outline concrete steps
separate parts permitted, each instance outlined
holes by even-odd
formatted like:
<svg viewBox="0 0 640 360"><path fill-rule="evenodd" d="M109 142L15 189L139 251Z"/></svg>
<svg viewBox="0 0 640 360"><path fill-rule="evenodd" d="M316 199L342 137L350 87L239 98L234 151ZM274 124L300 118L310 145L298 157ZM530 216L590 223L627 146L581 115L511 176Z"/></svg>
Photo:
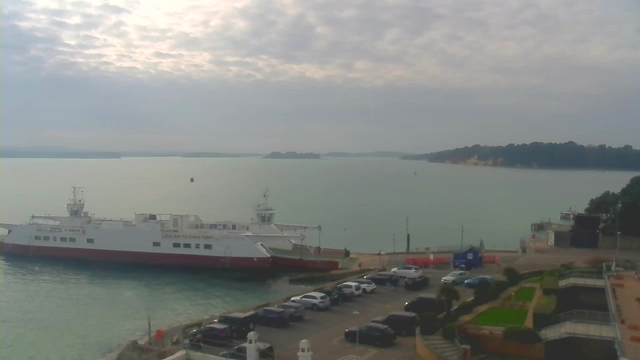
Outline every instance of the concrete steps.
<svg viewBox="0 0 640 360"><path fill-rule="evenodd" d="M439 356L440 359L445 360L458 360L462 359L463 350L451 342L442 338L438 336L423 336L423 342L428 349Z"/></svg>

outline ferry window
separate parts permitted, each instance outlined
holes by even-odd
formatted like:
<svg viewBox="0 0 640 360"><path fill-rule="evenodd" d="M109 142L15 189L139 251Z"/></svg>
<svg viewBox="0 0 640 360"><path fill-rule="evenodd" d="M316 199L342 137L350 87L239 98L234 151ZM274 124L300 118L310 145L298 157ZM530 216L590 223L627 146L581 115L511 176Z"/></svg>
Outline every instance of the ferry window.
<svg viewBox="0 0 640 360"><path fill-rule="evenodd" d="M236 230L236 226L234 223L232 226L232 230Z"/></svg>
<svg viewBox="0 0 640 360"><path fill-rule="evenodd" d="M212 249L212 245L210 244L204 244L204 249L210 250Z"/></svg>
<svg viewBox="0 0 640 360"><path fill-rule="evenodd" d="M219 228L218 227L218 225L216 224L212 224L212 228L215 229Z"/></svg>
<svg viewBox="0 0 640 360"><path fill-rule="evenodd" d="M176 228L178 227L178 219L179 218L175 217L172 219L173 223L173 227Z"/></svg>
<svg viewBox="0 0 640 360"><path fill-rule="evenodd" d="M183 248L191 248L191 244L189 243L183 243Z"/></svg>
<svg viewBox="0 0 640 360"><path fill-rule="evenodd" d="M49 241L50 239L50 237L48 236L43 236L43 240L45 241Z"/></svg>
<svg viewBox="0 0 640 360"><path fill-rule="evenodd" d="M173 243L173 247L176 248L180 248L181 246L181 244L179 243Z"/></svg>
<svg viewBox="0 0 640 360"><path fill-rule="evenodd" d="M200 249L200 244L195 244L195 248L198 249Z"/></svg>
<svg viewBox="0 0 640 360"><path fill-rule="evenodd" d="M159 242L153 242L153 246L156 247L161 247L161 243Z"/></svg>
<svg viewBox="0 0 640 360"><path fill-rule="evenodd" d="M60 241L63 242L67 242L67 237L60 237Z"/></svg>
<svg viewBox="0 0 640 360"><path fill-rule="evenodd" d="M69 242L76 242L76 238L74 237L70 237L69 240Z"/></svg>
<svg viewBox="0 0 640 360"><path fill-rule="evenodd" d="M225 229L227 229L227 225L225 224L223 224L222 227L223 231Z"/></svg>
<svg viewBox="0 0 640 360"><path fill-rule="evenodd" d="M88 238L86 239L87 243L91 243L92 244L94 243L94 239L92 238Z"/></svg>
<svg viewBox="0 0 640 360"><path fill-rule="evenodd" d="M35 236L35 240L42 240L41 236Z"/></svg>

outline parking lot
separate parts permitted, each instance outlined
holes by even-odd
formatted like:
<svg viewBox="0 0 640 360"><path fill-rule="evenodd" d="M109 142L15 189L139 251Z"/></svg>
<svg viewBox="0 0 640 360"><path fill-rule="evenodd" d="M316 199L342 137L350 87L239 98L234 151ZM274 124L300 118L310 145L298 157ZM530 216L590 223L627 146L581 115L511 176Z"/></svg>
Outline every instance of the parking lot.
<svg viewBox="0 0 640 360"><path fill-rule="evenodd" d="M450 270L431 270L427 269L424 274L431 279L431 286L421 291L407 291L401 285L396 289L378 286L374 294L364 294L349 302L343 302L324 311L307 311L304 320L297 322L292 322L287 328L274 328L262 326L258 326L256 330L259 335L259 341L269 343L274 346L278 359L296 359L300 340L306 339L310 341L314 359L339 359L343 360L368 359L372 360L417 359L414 337L400 337L392 347L382 348L366 345L358 345L346 341L343 334L346 328L367 324L373 318L386 315L394 311L402 311L405 302L413 299L420 294L433 294L437 293L441 277L448 274ZM461 298L465 299L473 295L473 291L462 286L457 286L461 294ZM490 268L483 271L472 271L470 276L476 276L493 272Z"/></svg>

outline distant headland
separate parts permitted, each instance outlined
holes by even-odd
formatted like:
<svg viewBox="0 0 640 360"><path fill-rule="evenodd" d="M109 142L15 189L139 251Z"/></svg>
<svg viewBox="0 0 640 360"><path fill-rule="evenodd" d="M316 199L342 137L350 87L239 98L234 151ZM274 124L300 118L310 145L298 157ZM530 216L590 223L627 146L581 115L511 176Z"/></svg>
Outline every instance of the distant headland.
<svg viewBox="0 0 640 360"><path fill-rule="evenodd" d="M265 156L262 158L269 159L321 159L321 156L319 154L311 153L306 153L288 152L284 153L280 152L273 152Z"/></svg>
<svg viewBox="0 0 640 360"><path fill-rule="evenodd" d="M74 159L118 159L122 157L118 152L93 151L72 149L60 147L2 147L0 150L0 157L5 158L51 158Z"/></svg>
<svg viewBox="0 0 640 360"><path fill-rule="evenodd" d="M475 145L467 147L424 154L403 156L402 160L424 160L436 163L459 164L482 166L517 167L522 168L593 169L630 170L640 170L640 150L636 150L630 145L616 148L604 145L591 145L583 146L572 141L564 143L549 143L533 142L529 144L510 144L506 146L487 146Z"/></svg>
<svg viewBox="0 0 640 360"><path fill-rule="evenodd" d="M188 158L230 158L247 157L258 156L261 154L253 153L243 153L241 154L229 153L207 152L194 152L190 153L183 154L183 157Z"/></svg>

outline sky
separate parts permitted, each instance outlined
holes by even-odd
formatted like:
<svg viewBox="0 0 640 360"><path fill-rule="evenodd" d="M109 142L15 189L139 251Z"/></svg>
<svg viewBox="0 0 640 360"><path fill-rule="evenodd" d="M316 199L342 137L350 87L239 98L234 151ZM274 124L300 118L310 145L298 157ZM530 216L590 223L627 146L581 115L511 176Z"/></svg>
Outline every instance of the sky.
<svg viewBox="0 0 640 360"><path fill-rule="evenodd" d="M636 0L328 0L241 0L237 1L145 0L101 1L3 0L0 9L0 145L5 146L60 146L82 149L118 151L204 151L239 152L300 151L361 151L390 150L420 153L476 144L496 145L537 141L640 146L640 3Z"/></svg>

